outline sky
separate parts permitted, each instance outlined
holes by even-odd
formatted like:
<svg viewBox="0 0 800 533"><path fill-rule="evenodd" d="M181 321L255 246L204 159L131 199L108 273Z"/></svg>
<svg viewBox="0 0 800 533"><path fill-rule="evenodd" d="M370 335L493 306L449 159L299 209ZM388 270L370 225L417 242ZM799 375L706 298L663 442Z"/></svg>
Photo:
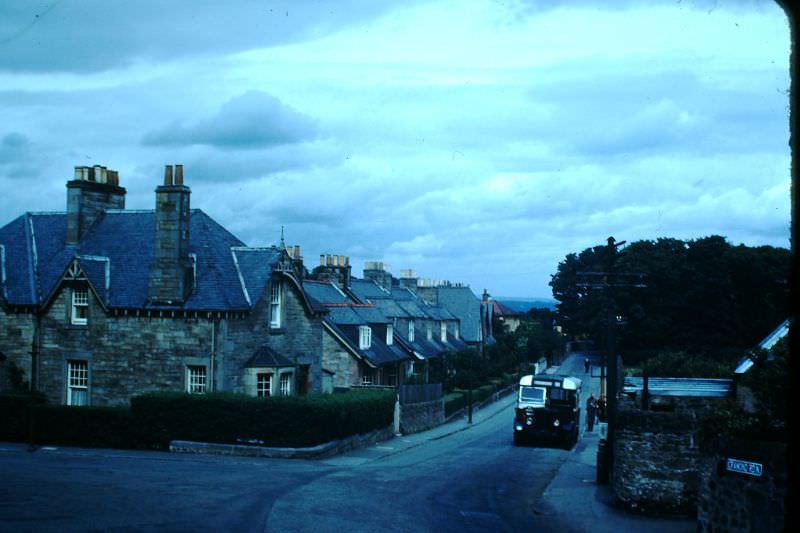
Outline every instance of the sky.
<svg viewBox="0 0 800 533"><path fill-rule="evenodd" d="M319 264L319 254L347 255L358 278L366 261L383 261L397 277L402 269L413 269L418 277L466 283L476 292L508 297L552 297L549 281L566 255L607 241L725 236L731 244L789 246L790 226L789 73L790 25L777 3L757 0L591 1L438 0L302 1L232 0L217 2L142 0L136 2L3 0L0 11L0 227L26 212L66 210L66 183L78 165L104 165L119 172L121 185L127 189L126 209L153 209L166 164L183 164L192 207L202 209L251 247L279 244L282 230L286 244L298 245L309 269Z"/></svg>

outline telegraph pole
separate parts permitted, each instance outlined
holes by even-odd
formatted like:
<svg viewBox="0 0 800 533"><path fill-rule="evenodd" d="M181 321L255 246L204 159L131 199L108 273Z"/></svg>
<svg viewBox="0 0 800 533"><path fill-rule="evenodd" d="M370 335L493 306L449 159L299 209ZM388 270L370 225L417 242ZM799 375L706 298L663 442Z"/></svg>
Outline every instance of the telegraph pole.
<svg viewBox="0 0 800 533"><path fill-rule="evenodd" d="M626 241L616 242L613 236L607 239L606 258L605 270L597 272L578 272L578 274L594 280L576 284L580 287L603 290L606 310L606 351L604 364L601 368L601 398L604 393L605 369L607 364L608 392L606 396L606 412L608 428L607 440L608 460L608 471L612 470L613 458L614 431L616 427L617 396L619 392L618 376L619 372L615 338L617 322L616 318L614 289L619 287L628 288L646 287L641 281L643 274L617 272L616 265L617 251ZM619 278L638 277L640 281L634 282L624 282Z"/></svg>

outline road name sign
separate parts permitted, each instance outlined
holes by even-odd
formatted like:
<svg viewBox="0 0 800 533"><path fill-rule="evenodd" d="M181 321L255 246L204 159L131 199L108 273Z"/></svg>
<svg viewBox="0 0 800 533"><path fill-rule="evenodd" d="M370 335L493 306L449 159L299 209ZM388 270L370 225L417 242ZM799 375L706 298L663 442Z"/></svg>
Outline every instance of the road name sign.
<svg viewBox="0 0 800 533"><path fill-rule="evenodd" d="M740 473L755 476L761 476L763 469L762 464L758 463L739 460L731 458L727 458L726 465L726 469L731 472Z"/></svg>

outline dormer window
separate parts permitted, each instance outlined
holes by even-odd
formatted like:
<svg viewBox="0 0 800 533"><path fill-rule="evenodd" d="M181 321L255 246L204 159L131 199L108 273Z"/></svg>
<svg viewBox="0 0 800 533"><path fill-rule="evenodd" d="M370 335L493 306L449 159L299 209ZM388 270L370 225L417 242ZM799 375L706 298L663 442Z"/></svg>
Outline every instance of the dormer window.
<svg viewBox="0 0 800 533"><path fill-rule="evenodd" d="M446 342L447 340L447 329L446 324L444 321L440 322L440 337L442 342Z"/></svg>
<svg viewBox="0 0 800 533"><path fill-rule="evenodd" d="M409 342L414 342L414 321L410 320L408 324L408 338Z"/></svg>
<svg viewBox="0 0 800 533"><path fill-rule="evenodd" d="M71 323L74 325L86 325L88 321L88 287L79 287L72 290Z"/></svg>
<svg viewBox="0 0 800 533"><path fill-rule="evenodd" d="M270 323L270 327L274 329L280 328L282 324L281 316L282 312L282 293L280 284L274 282L271 287Z"/></svg>
<svg viewBox="0 0 800 533"><path fill-rule="evenodd" d="M359 326L359 349L369 349L371 346L371 328L368 326Z"/></svg>
<svg viewBox="0 0 800 533"><path fill-rule="evenodd" d="M391 324L387 324L386 331L386 344L388 345L392 345L393 343L393 325Z"/></svg>
<svg viewBox="0 0 800 533"><path fill-rule="evenodd" d="M428 341L431 341L432 339L432 331L430 323L429 322L426 326L426 336Z"/></svg>

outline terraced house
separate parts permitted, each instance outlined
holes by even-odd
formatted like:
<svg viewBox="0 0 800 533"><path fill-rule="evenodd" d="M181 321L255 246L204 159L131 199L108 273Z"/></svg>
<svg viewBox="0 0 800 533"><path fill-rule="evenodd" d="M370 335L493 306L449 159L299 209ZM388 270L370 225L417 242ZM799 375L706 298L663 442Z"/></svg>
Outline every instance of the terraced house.
<svg viewBox="0 0 800 533"><path fill-rule="evenodd" d="M75 168L75 178L67 182L66 212L27 212L0 229L0 390L31 388L45 393L51 402L72 405L118 405L127 403L132 395L158 391L186 391L192 393L224 391L264 396L329 392L362 384L399 385L412 373L424 375L428 362L446 352L460 350L480 339L480 302L466 286L438 288L440 305L423 300L406 278L396 279L376 263L368 263L362 279L352 278L349 258L325 255L311 274L305 267L298 247L276 246L257 248L247 246L201 210L190 208L191 191L184 181L182 165L166 165L163 184L156 187L154 210L125 210L125 191L116 172L101 166Z"/></svg>

